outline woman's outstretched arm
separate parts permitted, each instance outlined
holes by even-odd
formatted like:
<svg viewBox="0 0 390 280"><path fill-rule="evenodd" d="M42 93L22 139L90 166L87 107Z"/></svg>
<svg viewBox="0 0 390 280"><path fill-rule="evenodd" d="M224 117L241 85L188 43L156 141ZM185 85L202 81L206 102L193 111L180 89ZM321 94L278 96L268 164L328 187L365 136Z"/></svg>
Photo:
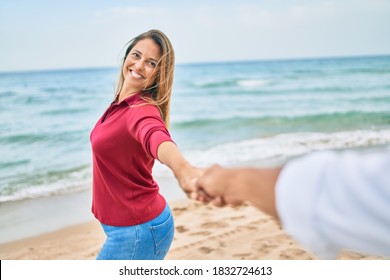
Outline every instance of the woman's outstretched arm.
<svg viewBox="0 0 390 280"><path fill-rule="evenodd" d="M173 142L167 141L160 144L157 152L159 161L166 166L171 169L179 184L188 197L200 200L196 190L195 183L196 179L203 173L201 169L193 166L186 160L176 145Z"/></svg>

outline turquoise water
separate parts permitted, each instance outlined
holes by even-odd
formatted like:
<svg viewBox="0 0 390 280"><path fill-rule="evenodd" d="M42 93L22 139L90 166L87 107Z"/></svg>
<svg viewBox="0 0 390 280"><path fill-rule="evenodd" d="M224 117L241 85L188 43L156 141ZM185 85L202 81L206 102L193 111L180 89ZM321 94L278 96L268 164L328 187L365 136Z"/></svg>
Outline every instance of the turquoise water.
<svg viewBox="0 0 390 280"><path fill-rule="evenodd" d="M207 166L215 162L225 165L256 164L283 160L314 150L379 146L390 143L390 56L284 60L178 65L176 69L171 111L171 133L175 141L188 159L196 165ZM8 201L49 195L90 188L91 182L91 157L89 134L96 121L111 101L118 72L117 68L105 68L38 72L0 73L0 201ZM155 176L169 176L169 171L157 164L155 170Z"/></svg>

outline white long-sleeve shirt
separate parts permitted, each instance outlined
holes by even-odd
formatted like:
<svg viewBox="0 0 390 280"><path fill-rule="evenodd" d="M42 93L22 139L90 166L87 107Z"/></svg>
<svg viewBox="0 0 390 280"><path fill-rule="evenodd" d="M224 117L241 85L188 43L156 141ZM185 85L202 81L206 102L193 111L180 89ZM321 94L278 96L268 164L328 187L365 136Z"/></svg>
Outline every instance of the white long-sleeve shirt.
<svg viewBox="0 0 390 280"><path fill-rule="evenodd" d="M335 259L341 250L351 250L357 252L388 257L390 253L390 149L379 152L360 152L354 151L342 152L316 152L291 161L283 168L276 185L276 206L282 224L286 232L308 249L321 258L326 259Z"/></svg>

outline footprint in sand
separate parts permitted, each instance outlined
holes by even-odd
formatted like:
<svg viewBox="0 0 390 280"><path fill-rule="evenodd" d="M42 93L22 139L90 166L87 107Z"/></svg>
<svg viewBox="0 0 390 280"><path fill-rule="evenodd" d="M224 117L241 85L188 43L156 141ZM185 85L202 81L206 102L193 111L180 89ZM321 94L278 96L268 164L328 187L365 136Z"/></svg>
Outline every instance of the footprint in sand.
<svg viewBox="0 0 390 280"><path fill-rule="evenodd" d="M267 239L261 239L255 241L252 247L254 250L259 251L266 254L270 253L272 250L276 249L279 245L271 240Z"/></svg>
<svg viewBox="0 0 390 280"><path fill-rule="evenodd" d="M175 227L175 230L179 233L183 233L188 231L188 229L184 226L179 226Z"/></svg>
<svg viewBox="0 0 390 280"><path fill-rule="evenodd" d="M244 216L237 216L235 217L230 217L230 221L231 220L235 221L233 220L239 220L247 218Z"/></svg>
<svg viewBox="0 0 390 280"><path fill-rule="evenodd" d="M294 248L290 248L288 249L282 250L279 255L280 259L295 260L309 260L313 259L306 251L299 249Z"/></svg>
<svg viewBox="0 0 390 280"><path fill-rule="evenodd" d="M198 232L194 232L189 235L196 236L207 236L211 235L211 232L207 231L202 231Z"/></svg>
<svg viewBox="0 0 390 280"><path fill-rule="evenodd" d="M200 247L199 250L201 252L204 254L208 254L212 252L213 250L214 252L214 249L207 247Z"/></svg>
<svg viewBox="0 0 390 280"><path fill-rule="evenodd" d="M208 222L201 224L201 227L204 228L223 228L228 227L228 224L224 222Z"/></svg>
<svg viewBox="0 0 390 280"><path fill-rule="evenodd" d="M175 207L172 209L173 215L178 216L187 211L189 209L186 207Z"/></svg>
<svg viewBox="0 0 390 280"><path fill-rule="evenodd" d="M233 257L236 258L243 260L247 259L253 254L249 253L241 253L237 254L233 254Z"/></svg>

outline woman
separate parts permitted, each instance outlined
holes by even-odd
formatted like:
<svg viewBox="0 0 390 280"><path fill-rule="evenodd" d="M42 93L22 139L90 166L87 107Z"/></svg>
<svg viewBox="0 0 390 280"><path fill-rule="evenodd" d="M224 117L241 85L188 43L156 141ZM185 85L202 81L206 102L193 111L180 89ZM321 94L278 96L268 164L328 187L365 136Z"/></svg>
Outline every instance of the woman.
<svg viewBox="0 0 390 280"><path fill-rule="evenodd" d="M124 57L114 100L93 128L90 137L93 155L93 193L92 212L101 223L107 237L97 259L164 259L173 240L174 228L172 213L164 198L159 192L159 187L152 177L152 169L155 159L169 167L173 172L183 190L189 195L193 190L192 181L201 172L187 162L173 142L167 129L169 122L169 111L174 72L174 51L168 38L160 30L150 30L131 40Z"/></svg>

